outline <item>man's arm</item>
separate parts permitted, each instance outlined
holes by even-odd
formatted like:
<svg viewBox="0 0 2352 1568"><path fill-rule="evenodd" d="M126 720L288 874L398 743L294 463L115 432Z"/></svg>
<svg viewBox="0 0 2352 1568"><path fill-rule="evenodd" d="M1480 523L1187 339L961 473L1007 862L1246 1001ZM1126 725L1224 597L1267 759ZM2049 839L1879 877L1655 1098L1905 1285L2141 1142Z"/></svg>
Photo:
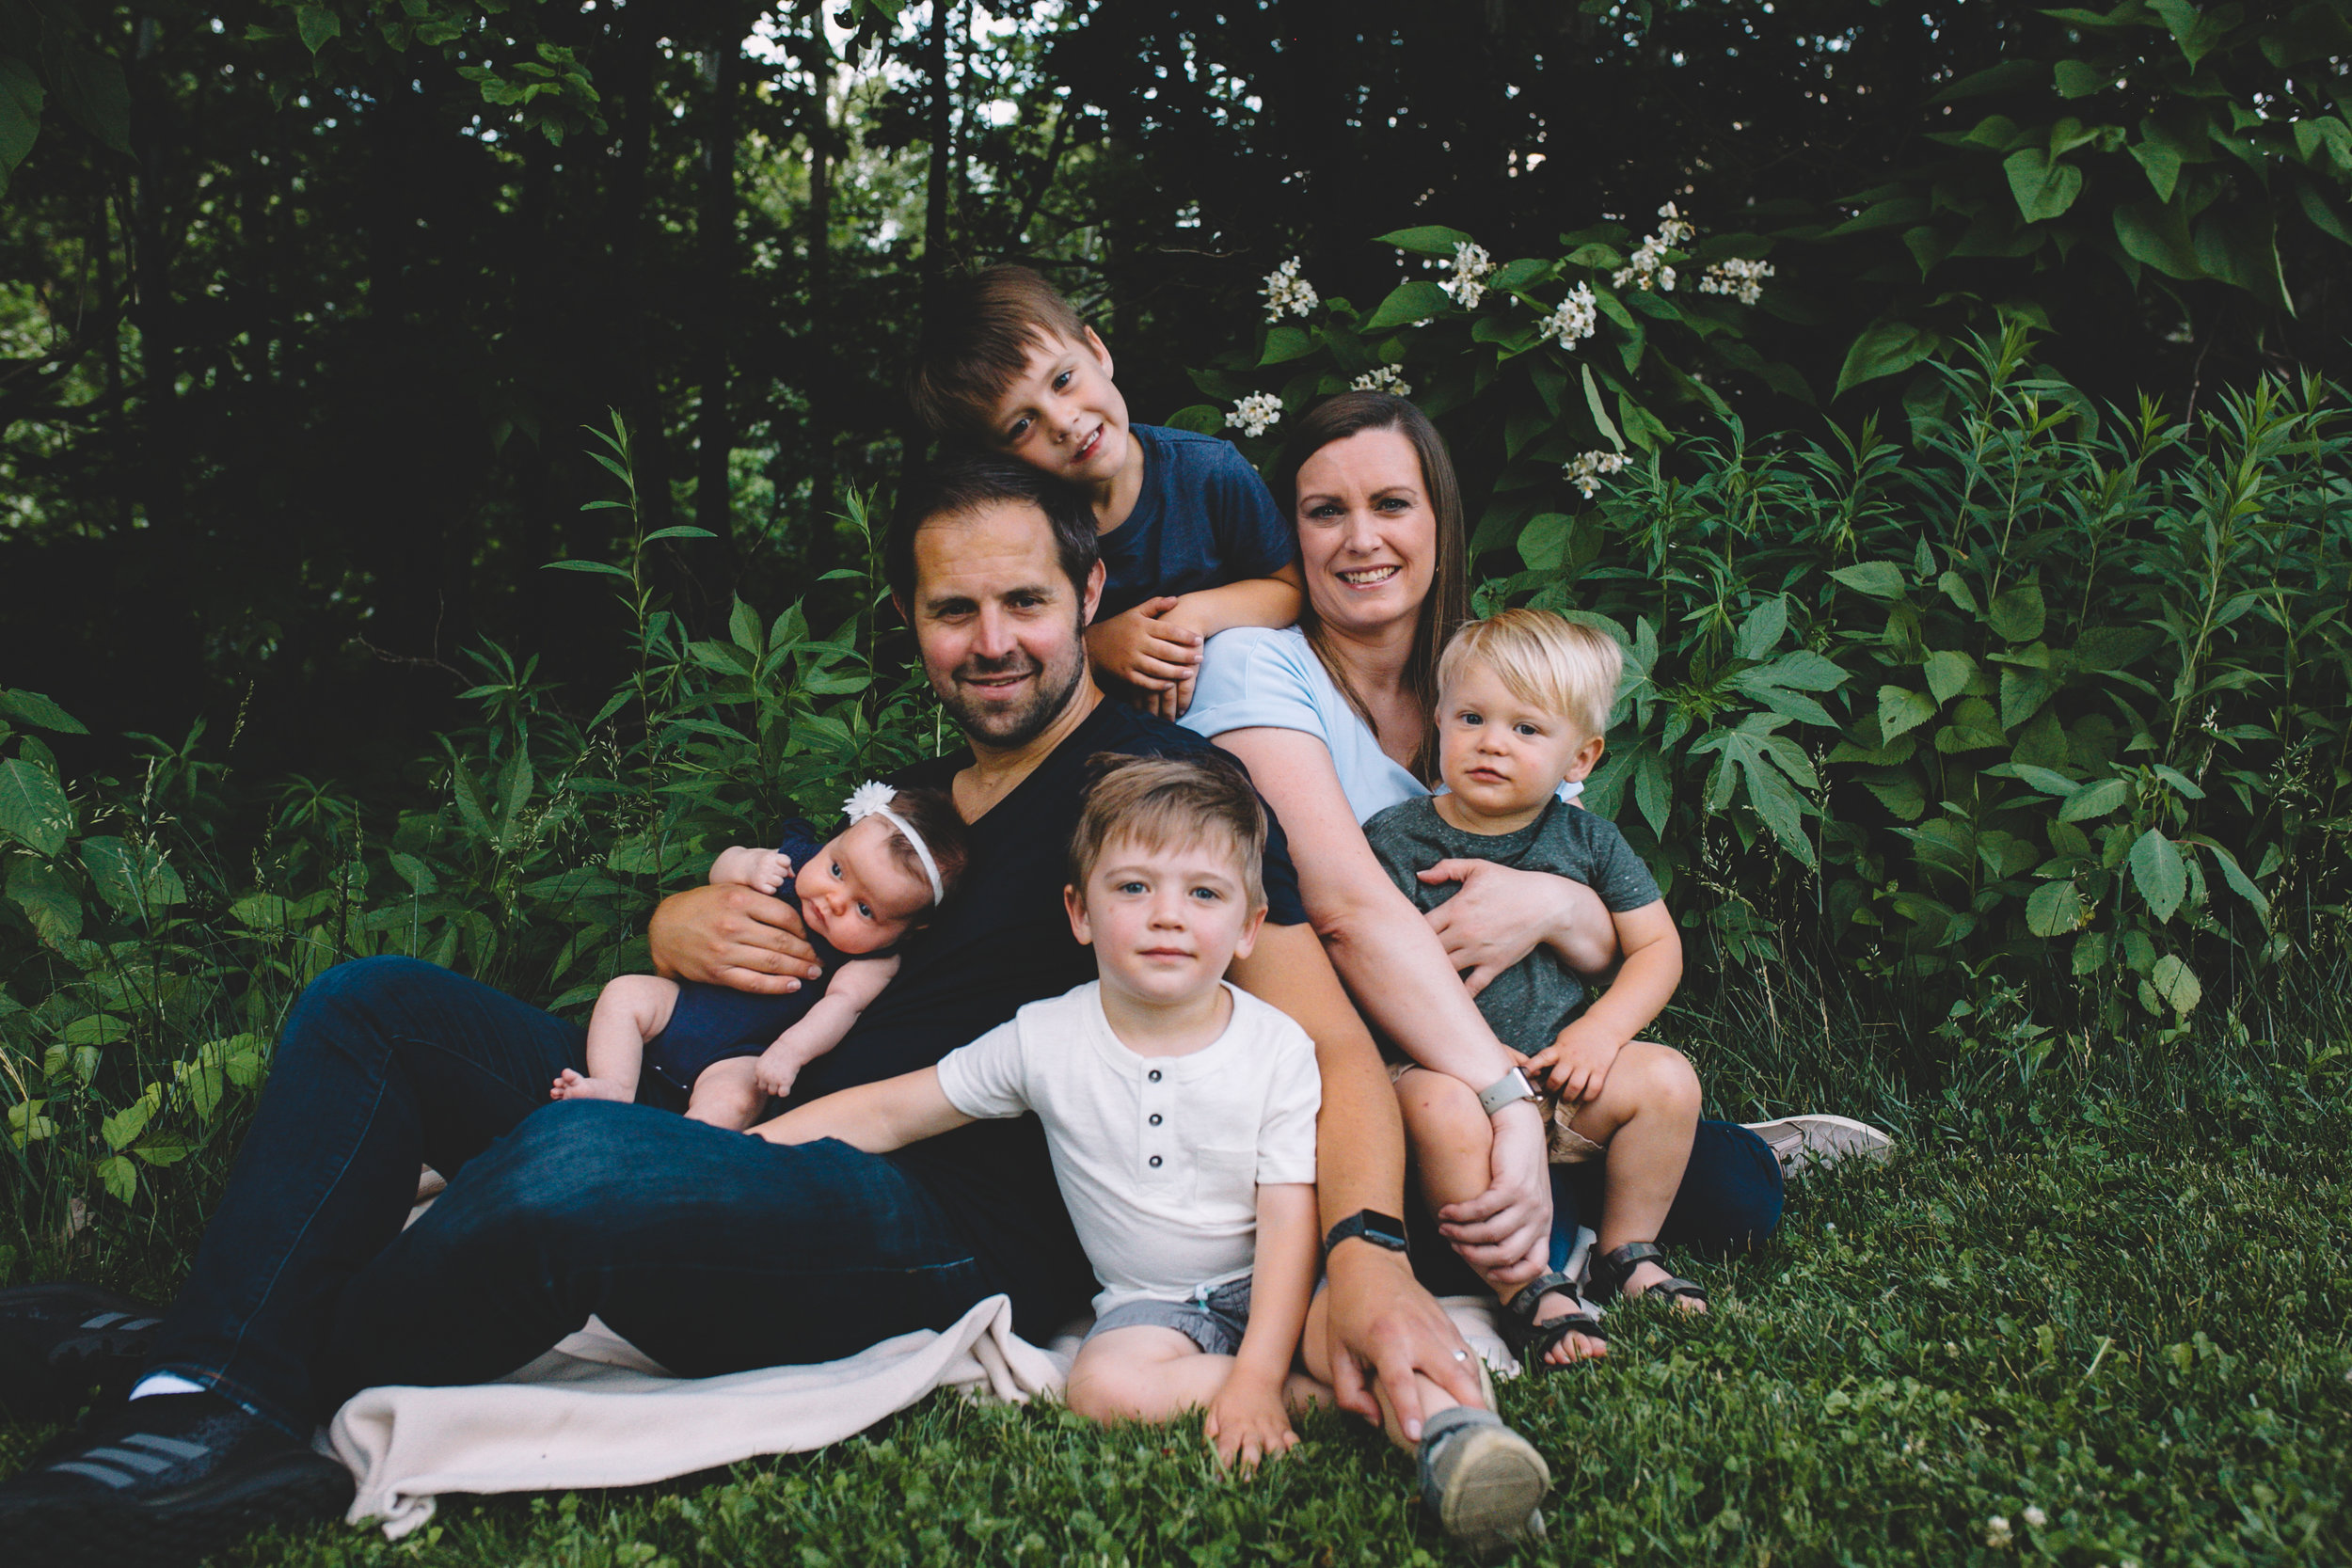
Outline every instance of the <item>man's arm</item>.
<svg viewBox="0 0 2352 1568"><path fill-rule="evenodd" d="M957 1110L943 1090L936 1066L886 1080L851 1087L810 1102L749 1130L774 1144L801 1144L830 1137L867 1152L885 1153L966 1125L976 1119Z"/></svg>
<svg viewBox="0 0 2352 1568"><path fill-rule="evenodd" d="M655 910L647 929L654 971L666 978L705 982L756 994L786 994L822 975L797 911L788 903L747 887L706 885L670 895Z"/></svg>
<svg viewBox="0 0 2352 1568"><path fill-rule="evenodd" d="M1316 1192L1321 1231L1364 1209L1397 1216L1404 1209L1405 1145L1401 1114L1373 1039L1342 987L1311 927L1266 925L1248 958L1236 960L1229 974L1235 984L1293 1018L1315 1043L1322 1098L1317 1121ZM1465 1348L1458 1333L1399 1255L1359 1240L1342 1243L1327 1262L1330 1294L1327 1334L1329 1357L1342 1407L1378 1422L1380 1407L1368 1390L1367 1374L1380 1382L1397 1406L1398 1418L1417 1433L1421 1417L1413 1375L1417 1370L1466 1403L1483 1404L1475 1371L1454 1354Z"/></svg>

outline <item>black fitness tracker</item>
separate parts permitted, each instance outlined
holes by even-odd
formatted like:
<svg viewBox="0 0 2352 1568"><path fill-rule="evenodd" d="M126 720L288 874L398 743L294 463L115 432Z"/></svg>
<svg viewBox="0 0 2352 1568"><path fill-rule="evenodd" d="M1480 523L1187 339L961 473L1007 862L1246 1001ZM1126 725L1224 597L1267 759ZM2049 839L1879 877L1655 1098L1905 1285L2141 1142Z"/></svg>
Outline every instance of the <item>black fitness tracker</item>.
<svg viewBox="0 0 2352 1568"><path fill-rule="evenodd" d="M1405 1253L1407 1244L1403 1222L1395 1217L1367 1209L1352 1214L1333 1227L1324 1239L1323 1252L1327 1262L1334 1248L1343 1241L1353 1238L1360 1238L1377 1246L1398 1253Z"/></svg>

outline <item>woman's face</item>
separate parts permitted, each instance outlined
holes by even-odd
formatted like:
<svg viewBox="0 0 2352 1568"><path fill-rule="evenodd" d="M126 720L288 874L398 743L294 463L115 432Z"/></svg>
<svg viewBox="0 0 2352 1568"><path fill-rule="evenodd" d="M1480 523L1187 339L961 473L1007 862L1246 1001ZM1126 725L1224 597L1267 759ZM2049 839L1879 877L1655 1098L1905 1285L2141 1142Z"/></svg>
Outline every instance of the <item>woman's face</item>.
<svg viewBox="0 0 2352 1568"><path fill-rule="evenodd" d="M1330 442L1313 452L1297 472L1295 522L1308 596L1318 617L1334 629L1364 636L1413 626L1434 581L1438 531L1417 452L1402 431L1374 428Z"/></svg>

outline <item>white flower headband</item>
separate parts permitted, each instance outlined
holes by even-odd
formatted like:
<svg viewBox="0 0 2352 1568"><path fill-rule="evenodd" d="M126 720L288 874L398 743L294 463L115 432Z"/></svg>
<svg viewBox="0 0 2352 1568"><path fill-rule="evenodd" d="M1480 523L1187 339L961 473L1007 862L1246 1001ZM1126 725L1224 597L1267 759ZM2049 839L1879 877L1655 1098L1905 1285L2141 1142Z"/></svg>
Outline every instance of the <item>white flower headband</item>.
<svg viewBox="0 0 2352 1568"><path fill-rule="evenodd" d="M844 803L845 816L852 825L870 816L880 816L894 827L911 845L928 879L934 906L944 902L944 883L931 851L911 823L889 808L898 793L894 787L877 781L868 781L856 787Z"/></svg>

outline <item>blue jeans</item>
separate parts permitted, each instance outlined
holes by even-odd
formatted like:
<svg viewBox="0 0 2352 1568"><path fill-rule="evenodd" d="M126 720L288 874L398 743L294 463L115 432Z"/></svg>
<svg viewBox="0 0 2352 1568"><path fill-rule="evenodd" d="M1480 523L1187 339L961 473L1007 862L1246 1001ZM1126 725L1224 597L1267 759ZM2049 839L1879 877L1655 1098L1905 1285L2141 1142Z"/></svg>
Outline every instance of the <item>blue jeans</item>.
<svg viewBox="0 0 2352 1568"><path fill-rule="evenodd" d="M148 1366L195 1380L301 1434L360 1386L485 1382L526 1364L595 1315L671 1370L692 1376L844 1355L898 1333L947 1326L974 1303L1003 1289L926 1190L891 1161L832 1141L781 1148L641 1105L548 1099L554 1075L584 1065L581 1029L432 964L388 957L342 965L314 981L291 1013L238 1164ZM421 1163L450 1176L451 1187L417 1225L402 1231Z"/></svg>
<svg viewBox="0 0 2352 1568"><path fill-rule="evenodd" d="M1741 1251L1761 1243L1776 1230L1784 1206L1783 1174L1768 1145L1757 1134L1737 1124L1704 1120L1698 1124L1690 1160L1675 1200L1656 1240L1661 1245L1706 1254ZM1556 1270L1565 1267L1580 1225L1600 1229L1606 1162L1597 1160L1586 1164L1550 1166L1554 1211L1549 1266ZM1416 1192L1410 1199L1409 1255L1417 1275L1434 1293L1486 1294L1486 1288L1444 1240Z"/></svg>

